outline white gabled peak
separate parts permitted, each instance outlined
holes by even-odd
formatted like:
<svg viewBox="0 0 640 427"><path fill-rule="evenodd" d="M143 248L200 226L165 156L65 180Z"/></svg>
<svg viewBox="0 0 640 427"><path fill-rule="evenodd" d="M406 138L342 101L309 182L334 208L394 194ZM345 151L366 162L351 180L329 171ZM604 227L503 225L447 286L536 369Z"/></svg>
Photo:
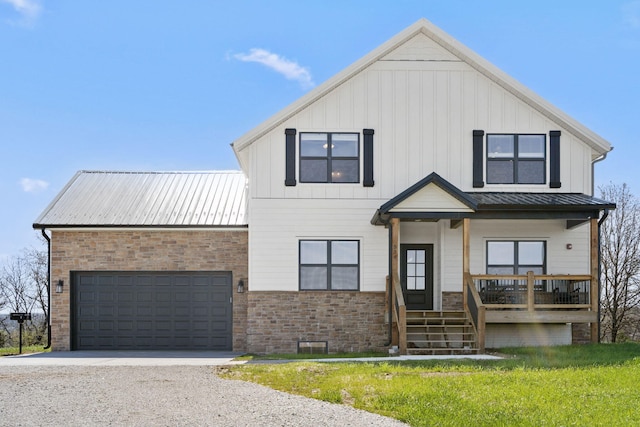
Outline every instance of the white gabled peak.
<svg viewBox="0 0 640 427"><path fill-rule="evenodd" d="M380 59L383 61L449 61L460 62L461 60L423 33L420 32Z"/></svg>
<svg viewBox="0 0 640 427"><path fill-rule="evenodd" d="M418 60L449 61L463 62L553 122L560 128L564 129L582 140L599 156L606 153L613 148L607 141L542 98L433 24L426 19L422 18L313 90L233 142L232 146L242 166L240 153L255 141L342 84L378 61L395 61Z"/></svg>

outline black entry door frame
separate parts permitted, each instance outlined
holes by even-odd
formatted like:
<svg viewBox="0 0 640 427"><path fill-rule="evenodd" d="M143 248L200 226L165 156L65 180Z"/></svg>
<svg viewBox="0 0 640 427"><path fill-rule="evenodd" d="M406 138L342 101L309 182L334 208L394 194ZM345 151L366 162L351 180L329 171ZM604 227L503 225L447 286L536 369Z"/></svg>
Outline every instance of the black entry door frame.
<svg viewBox="0 0 640 427"><path fill-rule="evenodd" d="M402 289L406 307L409 310L433 310L433 244L401 244L400 268Z"/></svg>

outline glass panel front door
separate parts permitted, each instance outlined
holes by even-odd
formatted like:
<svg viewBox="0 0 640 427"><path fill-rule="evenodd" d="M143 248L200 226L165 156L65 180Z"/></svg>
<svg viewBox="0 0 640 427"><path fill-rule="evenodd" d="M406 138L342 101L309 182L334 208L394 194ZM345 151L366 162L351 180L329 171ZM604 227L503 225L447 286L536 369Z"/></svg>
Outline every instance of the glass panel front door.
<svg viewBox="0 0 640 427"><path fill-rule="evenodd" d="M412 310L433 310L433 245L427 244L407 244L401 246L401 280L404 298L407 309Z"/></svg>

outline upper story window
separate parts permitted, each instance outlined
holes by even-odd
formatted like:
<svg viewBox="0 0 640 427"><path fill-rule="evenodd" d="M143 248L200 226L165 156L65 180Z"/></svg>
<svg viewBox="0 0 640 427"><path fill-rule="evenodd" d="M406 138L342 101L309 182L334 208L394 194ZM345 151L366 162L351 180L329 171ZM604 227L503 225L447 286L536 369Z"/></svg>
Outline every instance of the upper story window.
<svg viewBox="0 0 640 427"><path fill-rule="evenodd" d="M537 134L488 134L486 140L487 165L486 180L488 184L546 184L546 136Z"/></svg>
<svg viewBox="0 0 640 427"><path fill-rule="evenodd" d="M360 182L359 159L359 133L300 133L300 182L307 183L356 183Z"/></svg>
<svg viewBox="0 0 640 427"><path fill-rule="evenodd" d="M543 241L487 241L487 274L503 275L524 274L532 270L535 274L545 274L546 266L546 243Z"/></svg>
<svg viewBox="0 0 640 427"><path fill-rule="evenodd" d="M359 290L359 241L355 240L300 240L299 245L299 284L300 290Z"/></svg>

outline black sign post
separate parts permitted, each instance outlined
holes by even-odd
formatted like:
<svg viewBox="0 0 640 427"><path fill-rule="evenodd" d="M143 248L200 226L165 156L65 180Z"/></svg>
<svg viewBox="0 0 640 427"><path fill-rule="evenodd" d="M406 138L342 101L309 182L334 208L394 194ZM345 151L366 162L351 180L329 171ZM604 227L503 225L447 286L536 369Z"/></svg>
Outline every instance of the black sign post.
<svg viewBox="0 0 640 427"><path fill-rule="evenodd" d="M18 321L19 325L19 354L23 353L22 352L22 342L23 324L25 320L31 320L31 314L29 313L10 313L10 320Z"/></svg>

